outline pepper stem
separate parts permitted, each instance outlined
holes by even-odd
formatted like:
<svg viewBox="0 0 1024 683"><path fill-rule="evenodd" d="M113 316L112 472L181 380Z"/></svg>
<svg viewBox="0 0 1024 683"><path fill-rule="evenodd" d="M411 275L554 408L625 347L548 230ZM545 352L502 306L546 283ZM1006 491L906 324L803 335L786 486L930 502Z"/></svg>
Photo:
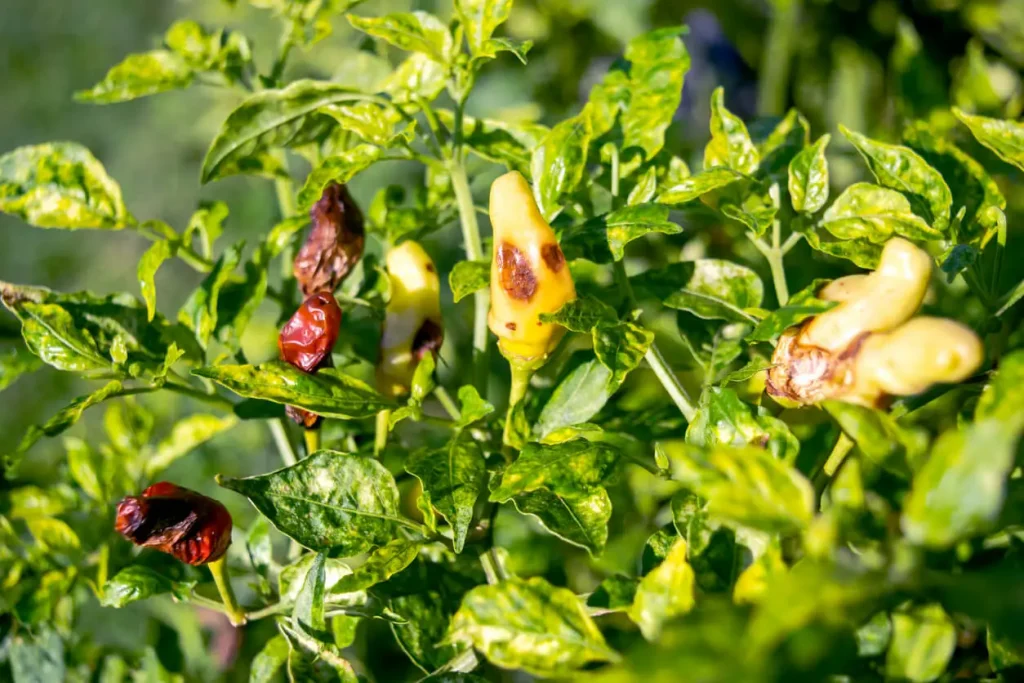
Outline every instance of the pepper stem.
<svg viewBox="0 0 1024 683"><path fill-rule="evenodd" d="M384 450L388 442L391 410L385 409L378 412L376 416L374 451L374 455L377 456Z"/></svg>
<svg viewBox="0 0 1024 683"><path fill-rule="evenodd" d="M237 627L246 624L246 617L244 612L240 607L234 594L230 581L230 572L227 565L226 556L207 564L212 575L225 609L226 614L231 624Z"/></svg>
<svg viewBox="0 0 1024 683"><path fill-rule="evenodd" d="M309 429L304 429L304 438L306 449L306 457L308 457L318 450L320 449L321 439L321 430L319 426Z"/></svg>
<svg viewBox="0 0 1024 683"><path fill-rule="evenodd" d="M512 427L515 408L524 398L528 389L531 378L535 371L543 363L536 360L524 361L510 358L511 376L511 384L509 393L508 406L503 434L503 445L516 448L521 445Z"/></svg>

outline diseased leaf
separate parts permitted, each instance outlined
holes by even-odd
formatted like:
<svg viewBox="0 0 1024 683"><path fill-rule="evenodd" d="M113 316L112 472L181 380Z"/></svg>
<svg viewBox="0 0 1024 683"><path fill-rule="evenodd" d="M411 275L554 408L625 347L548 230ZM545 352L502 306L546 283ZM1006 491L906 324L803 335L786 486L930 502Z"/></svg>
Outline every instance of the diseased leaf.
<svg viewBox="0 0 1024 683"><path fill-rule="evenodd" d="M252 503L280 531L308 548L319 551L329 551L338 556L352 556L385 544L395 536L395 524L400 521L397 510L398 492L392 476L377 460L323 449L292 466L267 474L244 478L219 478L218 483L249 498Z"/></svg>
<svg viewBox="0 0 1024 683"><path fill-rule="evenodd" d="M470 385L463 385L458 392L458 397L461 408L460 407L461 418L458 422L458 427L464 428L484 418L493 413L495 409L493 405L482 399L476 389Z"/></svg>
<svg viewBox="0 0 1024 683"><path fill-rule="evenodd" d="M286 638L280 634L276 634L267 641L263 648L252 660L250 671L249 683L271 683L276 680L277 674L288 660L290 647Z"/></svg>
<svg viewBox="0 0 1024 683"><path fill-rule="evenodd" d="M326 558L324 554L319 553L315 555L296 598L293 611L293 618L297 626L302 627L307 633L319 635L325 633L327 628L325 616L326 574L325 566Z"/></svg>
<svg viewBox="0 0 1024 683"><path fill-rule="evenodd" d="M423 53L414 53L405 59L384 81L380 86L381 91L391 96L397 104L409 104L421 99L429 102L434 100L445 87L446 71L444 66Z"/></svg>
<svg viewBox="0 0 1024 683"><path fill-rule="evenodd" d="M0 391L4 390L16 381L20 376L34 372L44 366L40 358L33 354L26 348L19 345L0 354Z"/></svg>
<svg viewBox="0 0 1024 683"><path fill-rule="evenodd" d="M135 221L125 206L119 184L109 177L101 163L82 145L72 142L57 142L16 148L0 157L0 211L16 216L35 227L71 229L89 228L114 230L134 225Z"/></svg>
<svg viewBox="0 0 1024 683"><path fill-rule="evenodd" d="M550 532L568 543L587 549L591 555L598 555L603 551L608 539L608 525L612 512L612 503L606 490L601 486L576 495L560 495L543 488L514 496L511 501L521 513L533 516Z"/></svg>
<svg viewBox="0 0 1024 683"><path fill-rule="evenodd" d="M544 217L550 221L560 210L559 202L562 196L573 192L582 180L586 165L588 150L593 134L590 108L586 107L576 116L565 120L554 126L533 150L530 164L535 198Z"/></svg>
<svg viewBox="0 0 1024 683"><path fill-rule="evenodd" d="M879 184L903 193L910 202L914 212L929 220L933 230L944 233L949 225L952 195L942 175L911 149L901 146L877 142L840 125L840 131L858 150Z"/></svg>
<svg viewBox="0 0 1024 683"><path fill-rule="evenodd" d="M176 581L147 566L136 564L123 568L102 586L100 602L104 606L120 608L137 601L157 595L169 593L179 600L186 600L192 589L195 585L195 581Z"/></svg>
<svg viewBox="0 0 1024 683"><path fill-rule="evenodd" d="M601 583L587 599L587 606L593 610L612 612L629 610L633 604L639 584L639 579L620 575L615 575L604 579Z"/></svg>
<svg viewBox="0 0 1024 683"><path fill-rule="evenodd" d="M794 462L799 448L799 442L783 422L769 415L755 415L750 406L741 401L736 392L728 388L708 387L702 394L695 417L687 428L686 437L687 442L702 447L751 445L768 450L774 457L787 462Z"/></svg>
<svg viewBox="0 0 1024 683"><path fill-rule="evenodd" d="M934 681L945 671L956 647L957 637L955 625L938 604L930 604L904 611L892 612L892 639L885 659L885 674L890 677L917 682Z"/></svg>
<svg viewBox="0 0 1024 683"><path fill-rule="evenodd" d="M90 89L75 93L76 100L99 104L122 102L163 92L187 88L191 85L194 74L193 70L182 56L170 50L161 49L138 54L130 54L120 63L111 68L103 79Z"/></svg>
<svg viewBox="0 0 1024 683"><path fill-rule="evenodd" d="M178 312L178 318L181 323L193 329L200 344L205 348L217 327L218 321L218 304L221 291L225 286L241 259L242 244L238 244L225 251L219 258L211 271Z"/></svg>
<svg viewBox="0 0 1024 683"><path fill-rule="evenodd" d="M590 220L582 229L585 231L604 232L611 252L616 262L625 256L625 246L630 242L652 232L667 234L676 234L682 231L682 227L668 220L669 212L668 207L655 204L643 204L634 206L627 206Z"/></svg>
<svg viewBox="0 0 1024 683"><path fill-rule="evenodd" d="M443 449L419 451L406 462L406 470L415 476L422 483L424 501L438 511L452 527L454 548L457 553L462 551L473 517L474 506L485 483L486 471L484 456L474 438L467 432L458 432Z"/></svg>
<svg viewBox="0 0 1024 683"><path fill-rule="evenodd" d="M545 404L535 424L535 431L540 439L559 429L587 422L602 409L616 388L613 383L611 370L595 358L577 365L561 380Z"/></svg>
<svg viewBox="0 0 1024 683"><path fill-rule="evenodd" d="M727 186L741 179L742 175L729 168L718 166L704 171L694 176L690 176L662 190L657 196L656 201L662 204L677 205L686 203L697 199L710 192Z"/></svg>
<svg viewBox="0 0 1024 683"><path fill-rule="evenodd" d="M822 280L815 280L805 288L791 297L787 305L772 312L759 323L746 339L751 342L770 341L776 338L789 328L811 317L831 309L839 303L828 301L817 298L817 294L828 281Z"/></svg>
<svg viewBox="0 0 1024 683"><path fill-rule="evenodd" d="M794 211L810 214L815 213L825 206L829 193L829 175L825 151L831 136L825 133L812 145L801 150L789 163L788 186Z"/></svg>
<svg viewBox="0 0 1024 683"><path fill-rule="evenodd" d="M680 37L682 29L678 27L666 27L649 32L632 39L626 46L624 58L630 62L629 73L629 99L621 113L620 122L623 138L622 145L623 151L633 147L641 147L647 160L651 159L663 148L665 131L671 123L678 108L682 93L684 77L690 66L690 57Z"/></svg>
<svg viewBox="0 0 1024 683"><path fill-rule="evenodd" d="M155 277L156 273L162 264L174 255L177 246L169 240L163 239L153 243L141 257L137 267L137 278L139 282L141 293L146 304L148 317L151 321L156 313L156 298Z"/></svg>
<svg viewBox="0 0 1024 683"><path fill-rule="evenodd" d="M837 422L845 433L857 444L859 450L868 460L897 475L906 478L922 461L928 446L928 435L920 431L902 426L888 414L871 408L838 401L826 401L821 405Z"/></svg>
<svg viewBox="0 0 1024 683"><path fill-rule="evenodd" d="M496 665L511 669L520 669L542 677L566 675L590 662L617 661L619 656L607 646L601 633L587 614L580 600L569 590L552 586L542 578L523 579L511 578L496 585L480 586L467 593L458 612L454 615L448 640L473 646Z"/></svg>
<svg viewBox="0 0 1024 683"><path fill-rule="evenodd" d="M455 303L476 292L489 286L490 276L490 263L486 261L459 261L452 269L449 275L449 283Z"/></svg>
<svg viewBox="0 0 1024 683"><path fill-rule="evenodd" d="M596 358L611 371L610 386L616 388L622 384L628 374L638 367L654 340L654 333L630 322L620 322L614 325L602 325L595 327L592 333Z"/></svg>
<svg viewBox="0 0 1024 683"><path fill-rule="evenodd" d="M310 207L321 197L325 188L329 185L336 183L344 184L349 182L354 176L371 165L381 157L381 151L377 146L362 144L325 159L309 173L305 182L297 197L297 205L301 207Z"/></svg>
<svg viewBox="0 0 1024 683"><path fill-rule="evenodd" d="M1024 124L1017 122L972 115L954 107L952 112L970 131L977 140L1004 161L1024 171Z"/></svg>
<svg viewBox="0 0 1024 683"><path fill-rule="evenodd" d="M33 640L27 630L11 638L8 654L13 683L46 683L50 681L62 681L66 679L65 654L64 644L57 632L48 627L43 629Z"/></svg>
<svg viewBox="0 0 1024 683"><path fill-rule="evenodd" d="M374 37L379 38L403 50L422 53L438 63L445 64L452 58L455 45L447 26L437 17L427 12L415 11L394 13L378 17L362 17L349 14L347 18L353 27Z"/></svg>
<svg viewBox="0 0 1024 683"><path fill-rule="evenodd" d="M637 181L637 183L630 192L627 198L626 206L635 206L651 202L657 189L658 175L656 166L651 166L647 170Z"/></svg>
<svg viewBox="0 0 1024 683"><path fill-rule="evenodd" d="M867 240L875 244L885 244L894 234L913 240L934 240L942 238L942 233L932 228L924 219L912 212L910 203L902 193L867 183L857 183L850 186L839 196L822 217L820 225L837 238L843 240Z"/></svg>
<svg viewBox="0 0 1024 683"><path fill-rule="evenodd" d="M760 156L752 141L745 125L740 119L726 109L724 101L724 89L718 86L711 95L711 139L706 146L704 154L704 171L717 167L725 167L746 175L752 175L757 171L760 161Z"/></svg>
<svg viewBox="0 0 1024 683"><path fill-rule="evenodd" d="M668 295L663 302L665 306L687 311L703 319L720 319L732 322L757 322L755 318L743 309L760 307L763 296L763 285L757 274L744 266L723 260L711 259L702 259L692 262L692 273L681 290ZM685 276L684 267L676 265L663 272L666 278L678 274L679 278ZM654 274L646 273L649 280Z"/></svg>
<svg viewBox="0 0 1024 683"><path fill-rule="evenodd" d="M362 382L331 368L320 369L316 374L308 374L282 361L271 361L258 366L246 365L220 365L193 370L193 374L211 379L243 397L264 400L298 407L325 417L340 419L355 419L373 416L382 409L394 407L393 403Z"/></svg>
<svg viewBox="0 0 1024 683"><path fill-rule="evenodd" d="M634 601L628 612L630 617L640 628L645 638L654 641L661 633L663 624L668 620L686 613L693 608L695 597L694 572L687 559L687 541L678 538L672 546L664 560L641 580L636 590Z"/></svg>
<svg viewBox="0 0 1024 683"><path fill-rule="evenodd" d="M975 413L975 420L996 420L1008 424L1016 424L1020 417L1020 409L1024 402L1024 350L1017 350L1002 357L997 370L978 401Z"/></svg>
<svg viewBox="0 0 1024 683"><path fill-rule="evenodd" d="M384 581L403 570L415 560L420 550L420 544L402 539L396 539L370 553L365 562L348 575L341 578L331 589L331 593L348 593L364 590Z"/></svg>
<svg viewBox="0 0 1024 683"><path fill-rule="evenodd" d="M471 54L475 56L489 54L486 44L490 41L495 29L507 20L512 6L512 0L456 0L454 8L465 30L465 37Z"/></svg>
<svg viewBox="0 0 1024 683"><path fill-rule="evenodd" d="M491 491L490 501L504 502L519 494L545 488L555 493L571 496L587 491L599 485L608 478L618 463L619 453L615 448L603 443L579 439L556 444L547 445L538 443L526 444L515 461L504 470L500 484Z"/></svg>
<svg viewBox="0 0 1024 683"><path fill-rule="evenodd" d="M206 413L199 413L188 416L176 423L168 436L161 441L146 461L145 468L147 475L151 478L168 467L180 458L217 435L237 425L239 420L235 415L219 416Z"/></svg>

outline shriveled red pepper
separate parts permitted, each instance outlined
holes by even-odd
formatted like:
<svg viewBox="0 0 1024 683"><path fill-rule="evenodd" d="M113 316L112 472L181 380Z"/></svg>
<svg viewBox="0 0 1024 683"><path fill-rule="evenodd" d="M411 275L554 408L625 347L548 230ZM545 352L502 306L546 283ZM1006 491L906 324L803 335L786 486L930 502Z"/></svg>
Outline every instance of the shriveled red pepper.
<svg viewBox="0 0 1024 683"><path fill-rule="evenodd" d="M151 548L170 554L179 560L191 565L200 565L216 561L223 557L231 542L232 520L226 508L216 500L169 482L160 482L150 486L138 496L126 496L117 506L115 530L137 545Z"/></svg>
<svg viewBox="0 0 1024 683"><path fill-rule="evenodd" d="M344 185L335 183L325 187L321 197L310 210L312 230L294 261L293 272L305 296L323 290L333 292L348 275L363 253L365 236L363 215Z"/></svg>
<svg viewBox="0 0 1024 683"><path fill-rule="evenodd" d="M314 373L321 368L330 367L332 350L339 334L342 315L340 307L332 294L326 290L310 295L283 327L280 333L278 343L281 359L307 373ZM286 414L295 422L312 430L321 419L314 413L291 406L286 406Z"/></svg>

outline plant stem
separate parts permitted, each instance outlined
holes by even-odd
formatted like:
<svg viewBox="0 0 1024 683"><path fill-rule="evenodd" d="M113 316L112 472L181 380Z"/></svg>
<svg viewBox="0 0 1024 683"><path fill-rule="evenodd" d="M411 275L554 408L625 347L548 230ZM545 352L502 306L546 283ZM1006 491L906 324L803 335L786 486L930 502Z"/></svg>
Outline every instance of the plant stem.
<svg viewBox="0 0 1024 683"><path fill-rule="evenodd" d="M166 382L162 387L172 391L182 394L211 405L219 407L228 411L233 411L234 403L228 399L214 393L208 393L198 389L172 377L168 377Z"/></svg>
<svg viewBox="0 0 1024 683"><path fill-rule="evenodd" d="M528 389L531 378L537 366L537 363L520 363L510 360L511 376L511 382L508 401L508 405L503 435L503 445L508 446L514 446L512 426L514 409L524 398Z"/></svg>
<svg viewBox="0 0 1024 683"><path fill-rule="evenodd" d="M434 391L435 396L441 404L450 417L456 422L461 420L461 412L459 408L443 386L439 384Z"/></svg>
<svg viewBox="0 0 1024 683"><path fill-rule="evenodd" d="M784 306L788 303L789 297L788 286L786 280L783 262L783 258L781 252L777 250L773 250L767 258L773 279L773 282L779 306Z"/></svg>
<svg viewBox="0 0 1024 683"><path fill-rule="evenodd" d="M505 567L500 555L494 547L492 547L480 555L480 561L486 577L488 584L493 585L505 580L509 577L509 573Z"/></svg>
<svg viewBox="0 0 1024 683"><path fill-rule="evenodd" d="M792 58L792 40L800 12L800 0L774 0L771 4L774 9L771 17L767 40L764 45L761 74L758 93L758 115L782 115L787 102L789 75Z"/></svg>
<svg viewBox="0 0 1024 683"><path fill-rule="evenodd" d="M246 617L244 612L238 604L230 582L230 572L227 566L226 556L207 564L212 575L224 605L226 614L233 626L240 626L246 624Z"/></svg>
<svg viewBox="0 0 1024 683"><path fill-rule="evenodd" d="M283 418L275 418L268 421L268 425L282 460L285 466L289 467L297 463L297 459L296 454L287 434L286 424Z"/></svg>
<svg viewBox="0 0 1024 683"><path fill-rule="evenodd" d="M291 610L294 605L284 602L279 602L267 606L260 609L249 612L246 615L247 621L255 621L270 616L287 612Z"/></svg>
<svg viewBox="0 0 1024 683"><path fill-rule="evenodd" d="M450 174L459 212L467 260L478 261L483 259L483 251L479 228L468 179L461 158L454 158L448 161L448 169ZM482 397L487 395L488 364L488 339L487 317L489 305L489 291L485 288L474 293L473 353L474 383Z"/></svg>
<svg viewBox="0 0 1024 683"><path fill-rule="evenodd" d="M109 571L109 563L110 549L109 544L105 543L100 546L96 581L97 583L97 592L100 598L102 598L105 584L107 583Z"/></svg>
<svg viewBox="0 0 1024 683"><path fill-rule="evenodd" d="M379 456L386 446L388 441L389 431L389 423L391 411L387 408L378 412L376 417L374 451L375 456Z"/></svg>
<svg viewBox="0 0 1024 683"><path fill-rule="evenodd" d="M829 477L833 476L854 446L854 442L843 431L837 441L823 467L824 474Z"/></svg>
<svg viewBox="0 0 1024 683"><path fill-rule="evenodd" d="M312 428L308 428L304 430L304 441L306 449L306 457L308 457L320 449L321 435L321 431L319 426Z"/></svg>

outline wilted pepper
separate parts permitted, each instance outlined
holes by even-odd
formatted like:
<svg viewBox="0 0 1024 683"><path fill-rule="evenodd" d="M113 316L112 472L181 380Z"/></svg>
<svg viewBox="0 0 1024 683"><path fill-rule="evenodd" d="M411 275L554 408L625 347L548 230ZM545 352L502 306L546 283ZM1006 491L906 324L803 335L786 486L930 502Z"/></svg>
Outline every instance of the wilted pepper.
<svg viewBox="0 0 1024 683"><path fill-rule="evenodd" d="M364 219L362 213L343 185L334 183L325 188L320 199L314 204L310 211L312 230L294 261L294 274L305 296L323 290L333 292L347 276L361 256L364 248Z"/></svg>
<svg viewBox="0 0 1024 683"><path fill-rule="evenodd" d="M508 359L524 362L543 360L556 346L566 330L560 325L540 321L540 314L554 312L576 297L575 287L563 254L552 229L540 212L527 181L517 172L510 172L496 179L492 185L490 197L490 216L493 229L493 257L491 269L491 306L488 320L490 329L499 339L499 348Z"/></svg>
<svg viewBox="0 0 1024 683"><path fill-rule="evenodd" d="M387 253L386 264L391 284L391 297L386 310L377 369L377 385L384 394L393 396L408 393L415 369L426 353L436 354L443 343L443 333L440 302L440 285L435 266L429 256L417 242L407 241Z"/></svg>
<svg viewBox="0 0 1024 683"><path fill-rule="evenodd" d="M331 292L322 291L310 295L282 328L279 337L278 344L281 359L307 373L314 373L321 368L330 366L332 351L340 330L342 311ZM304 410L287 405L286 412L296 422L310 428L315 427L319 420L319 416Z"/></svg>
<svg viewBox="0 0 1024 683"><path fill-rule="evenodd" d="M127 496L118 504L115 525L115 530L137 545L156 549L169 554L190 565L200 565L220 559L225 553L231 542L232 519L225 507L216 500L168 482L160 482L150 486L139 496Z"/></svg>
<svg viewBox="0 0 1024 683"><path fill-rule="evenodd" d="M925 297L932 268L929 255L906 240L894 238L885 245L878 268L871 274L850 276L833 281L818 294L824 300L840 302L836 307L786 331L779 340L768 374L767 392L776 398L800 404L813 404L830 398L871 406L881 405L888 396L916 395L936 383L962 381L980 366L984 351L980 340L972 330L954 321L924 316L912 319Z"/></svg>

